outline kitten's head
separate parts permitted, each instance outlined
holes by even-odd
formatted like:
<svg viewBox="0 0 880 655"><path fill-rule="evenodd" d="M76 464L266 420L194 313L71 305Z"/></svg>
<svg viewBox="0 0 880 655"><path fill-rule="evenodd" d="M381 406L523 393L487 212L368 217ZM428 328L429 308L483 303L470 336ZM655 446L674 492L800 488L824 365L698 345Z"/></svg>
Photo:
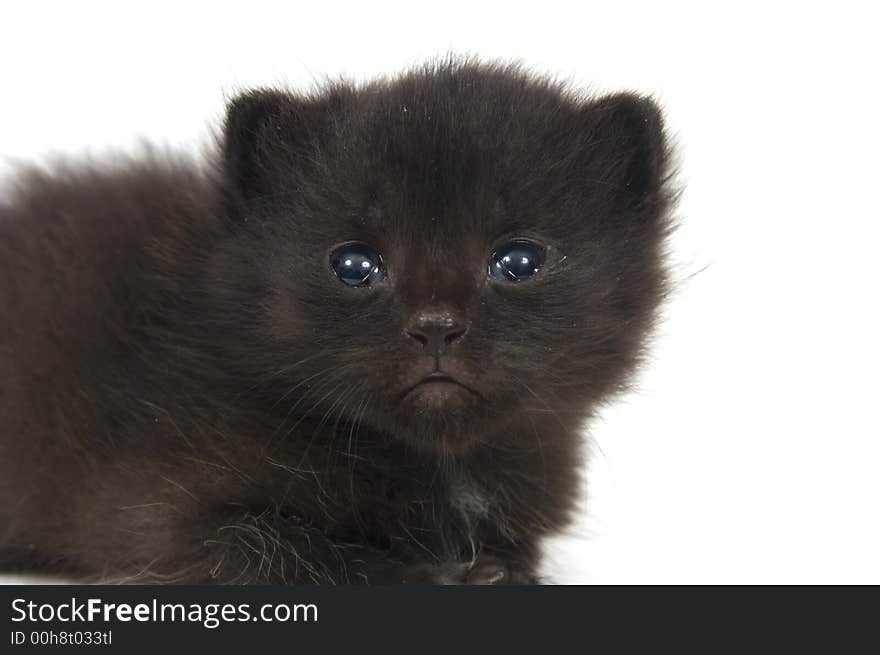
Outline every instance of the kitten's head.
<svg viewBox="0 0 880 655"><path fill-rule="evenodd" d="M250 363L268 379L278 407L294 416L311 415L352 432L365 426L426 448L458 453L478 443L505 439L519 427L559 420L572 425L622 382L635 361L664 284L660 253L664 231L666 149L658 109L648 100L627 94L595 99L577 97L552 82L527 76L515 68L447 63L358 88L339 83L307 97L269 90L247 93L232 101L224 130L224 168L233 224L228 257L251 270L248 285L233 296L249 317L245 342Z"/></svg>

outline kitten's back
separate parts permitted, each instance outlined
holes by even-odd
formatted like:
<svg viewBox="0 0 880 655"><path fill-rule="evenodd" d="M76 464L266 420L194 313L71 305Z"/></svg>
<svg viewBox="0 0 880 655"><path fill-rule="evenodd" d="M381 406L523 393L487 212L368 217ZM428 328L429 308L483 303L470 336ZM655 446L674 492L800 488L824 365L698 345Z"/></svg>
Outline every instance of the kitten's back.
<svg viewBox="0 0 880 655"><path fill-rule="evenodd" d="M43 516L47 524L64 525L64 517L54 517L53 490L32 483L35 471L48 469L57 490L78 482L78 468L85 460L70 455L89 446L70 442L73 434L89 435L97 431L105 397L126 368L136 380L135 355L143 335L138 323L151 304L162 302L163 282L157 260L180 253L162 252L169 234L186 235L209 223L215 201L209 176L193 163L150 155L138 160L120 160L103 167L65 163L50 168L26 170L13 180L0 204L0 304L7 319L0 322L0 462L9 464L0 473L0 524L14 531L18 516Z"/></svg>

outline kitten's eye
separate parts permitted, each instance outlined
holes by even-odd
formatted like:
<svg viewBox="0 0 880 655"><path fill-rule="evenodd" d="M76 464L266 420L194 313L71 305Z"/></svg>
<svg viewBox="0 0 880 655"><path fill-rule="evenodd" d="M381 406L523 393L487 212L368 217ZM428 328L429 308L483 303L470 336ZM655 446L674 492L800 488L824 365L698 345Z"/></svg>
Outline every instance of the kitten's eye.
<svg viewBox="0 0 880 655"><path fill-rule="evenodd" d="M491 277L497 280L507 282L519 282L526 281L539 272L544 262L544 248L532 242L524 240L514 240L497 249L490 257L488 272Z"/></svg>
<svg viewBox="0 0 880 655"><path fill-rule="evenodd" d="M334 250L330 257L330 266L340 281L350 287L363 287L377 285L385 279L385 269L381 256L371 247L365 243L353 242L341 246Z"/></svg>

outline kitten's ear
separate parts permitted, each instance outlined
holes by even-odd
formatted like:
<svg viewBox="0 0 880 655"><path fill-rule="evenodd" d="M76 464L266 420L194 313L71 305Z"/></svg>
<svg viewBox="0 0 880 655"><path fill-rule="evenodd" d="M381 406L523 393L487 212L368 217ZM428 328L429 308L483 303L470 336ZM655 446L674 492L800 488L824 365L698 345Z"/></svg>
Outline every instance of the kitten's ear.
<svg viewBox="0 0 880 655"><path fill-rule="evenodd" d="M227 183L239 201L249 202L266 196L271 191L273 183L281 176L294 173L298 162L302 161L321 122L321 114L327 111L320 100L298 97L282 91L262 89L240 94L229 103L223 131L223 170Z"/></svg>
<svg viewBox="0 0 880 655"><path fill-rule="evenodd" d="M623 93L605 97L588 107L593 124L588 144L589 156L593 163L601 165L602 171L591 170L591 176L606 181L611 192L613 208L617 211L641 213L657 206L662 194L668 154L661 112L652 100L634 94Z"/></svg>

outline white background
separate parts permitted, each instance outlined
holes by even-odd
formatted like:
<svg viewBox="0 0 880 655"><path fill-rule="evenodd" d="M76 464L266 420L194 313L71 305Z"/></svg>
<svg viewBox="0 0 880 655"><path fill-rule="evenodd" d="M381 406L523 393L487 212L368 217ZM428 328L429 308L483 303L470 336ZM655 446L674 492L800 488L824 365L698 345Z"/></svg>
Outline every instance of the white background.
<svg viewBox="0 0 880 655"><path fill-rule="evenodd" d="M341 72L355 79L387 74L447 51L522 61L539 71L558 73L594 90L633 89L654 94L665 108L677 144L685 192L678 212L683 224L672 243L679 285L637 392L613 403L591 429L594 444L588 509L570 535L548 545L548 571L560 582L691 583L880 582L880 443L877 417L878 313L878 118L876 17L868 15L870 3L737 3L735 9L717 9L710 3L459 2L323 3L324 9L241 1L236 3L172 4L5 2L0 10L0 155L30 161L54 152L78 154L134 145L139 137L190 149L205 143L222 112L224 97L255 83L286 83L301 88Z"/></svg>

